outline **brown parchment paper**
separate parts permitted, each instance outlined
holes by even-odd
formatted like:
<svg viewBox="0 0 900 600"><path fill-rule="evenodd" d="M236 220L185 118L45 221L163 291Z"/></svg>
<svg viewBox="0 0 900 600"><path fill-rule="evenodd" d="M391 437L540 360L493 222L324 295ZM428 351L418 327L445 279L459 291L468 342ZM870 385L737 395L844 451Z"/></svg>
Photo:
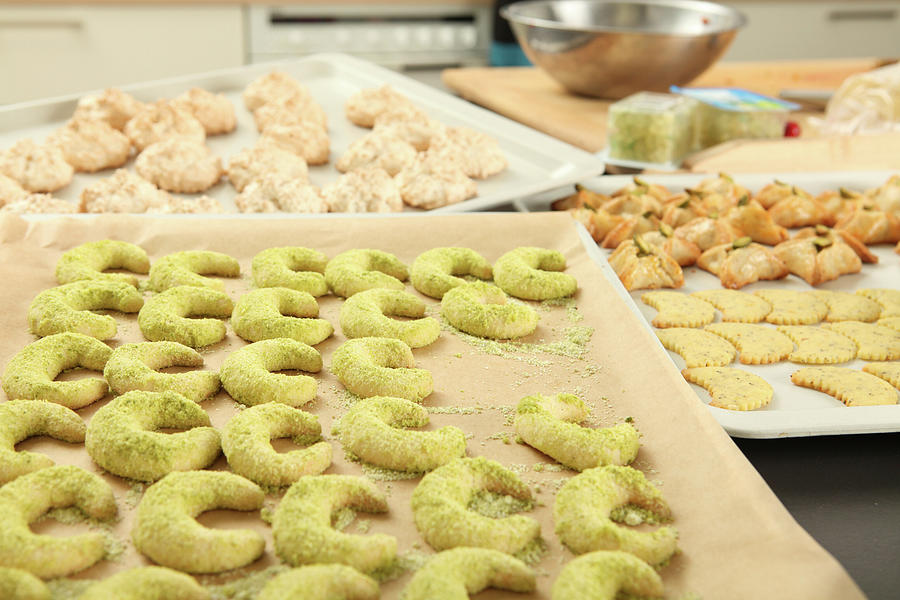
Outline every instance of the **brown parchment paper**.
<svg viewBox="0 0 900 600"><path fill-rule="evenodd" d="M660 486L673 511L682 551L661 571L668 598L738 599L743 598L855 598L863 595L841 566L800 528L708 412L662 350L587 255L576 234L574 221L566 214L471 214L389 218L350 218L258 220L232 219L207 220L110 216L91 219L59 219L27 222L5 214L0 221L0 356L3 365L34 337L27 332L26 311L36 293L55 284L54 266L62 252L85 241L112 238L141 244L153 260L176 250L207 249L229 253L241 262L242 278L223 281L234 300L250 288L250 260L260 250L277 245L305 245L333 255L350 248L373 247L395 253L409 265L420 252L438 246L468 246L492 261L516 246L533 245L561 250L568 260L568 271L578 279L577 315L563 307L537 306L541 319L536 333L521 341L546 344L563 339L567 327L593 326L594 334L582 359L533 351L504 356L491 355L446 330L434 345L414 351L418 366L433 372L436 391L423 402L427 407L482 407L473 414L432 414L430 429L454 424L470 434L468 455L490 457L514 469L535 489L538 506L529 514L540 521L548 552L537 566L538 591L527 596L489 590L477 598L549 598L551 585L563 565L572 558L553 533L552 504L559 480L574 476L575 472L534 470L533 465L554 462L531 447L499 439L515 433L506 418L521 397L534 393L578 392L593 408L592 425L606 427L631 415L642 434L642 447L634 465ZM129 535L136 497L131 484L99 470L82 447L43 438L32 438L17 447L47 453L58 462L77 464L102 475L115 488L121 516L112 532L128 545L121 559L99 563L75 577L96 579L135 565L149 563L131 547ZM304 408L317 415L334 449L334 463L327 473L364 475L361 465L346 461L339 443L330 435L332 421L347 409L341 386L328 371L332 351L345 340L338 325L339 298L320 297L321 316L335 324L335 336L319 345L326 367L318 376L319 398ZM401 553L431 552L413 525L409 499L418 479L378 482L389 495L390 512L385 515L362 514L344 531L360 534L359 520L367 519L371 531L396 535ZM211 511L199 519L209 526L258 528L267 539L266 555L244 573L277 564L270 530L257 512ZM217 369L228 352L244 344L230 329L226 340L205 350L206 369ZM220 428L237 409L223 391L203 405ZM110 345L142 340L134 316L116 314L120 332ZM382 585L383 598L398 598L409 574ZM55 526L44 523L34 529L57 534L79 530L79 526ZM78 411L86 421L107 399ZM227 576L201 577L203 583L227 582ZM438 302L425 297L432 315L438 316ZM271 495L266 505L273 508L281 496ZM222 457L211 468L228 469Z"/></svg>

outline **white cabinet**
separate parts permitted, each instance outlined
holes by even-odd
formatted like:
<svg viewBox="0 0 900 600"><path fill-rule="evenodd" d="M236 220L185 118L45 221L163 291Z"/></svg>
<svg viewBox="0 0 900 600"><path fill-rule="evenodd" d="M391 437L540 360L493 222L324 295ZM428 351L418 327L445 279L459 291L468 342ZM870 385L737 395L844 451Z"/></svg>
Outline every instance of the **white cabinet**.
<svg viewBox="0 0 900 600"><path fill-rule="evenodd" d="M732 46L725 56L725 60L758 60L869 57L900 57L900 1L888 2L857 1L848 2L728 2L748 16L749 24L738 33Z"/></svg>
<svg viewBox="0 0 900 600"><path fill-rule="evenodd" d="M0 104L72 93L220 68L238 66L244 63L243 10L240 5L194 5L174 4L146 5L29 5L0 5Z"/></svg>

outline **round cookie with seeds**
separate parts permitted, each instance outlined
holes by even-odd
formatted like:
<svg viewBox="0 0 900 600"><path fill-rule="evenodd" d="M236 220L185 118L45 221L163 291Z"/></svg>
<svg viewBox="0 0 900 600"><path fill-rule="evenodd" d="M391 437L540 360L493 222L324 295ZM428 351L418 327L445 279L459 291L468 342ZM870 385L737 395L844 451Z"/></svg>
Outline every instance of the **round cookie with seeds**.
<svg viewBox="0 0 900 600"><path fill-rule="evenodd" d="M401 290L406 289L403 283L409 276L407 267L394 254L372 249L356 249L343 252L330 260L325 269L325 278L329 287L335 294L345 298L364 290L378 288Z"/></svg>
<svg viewBox="0 0 900 600"><path fill-rule="evenodd" d="M766 317L767 322L777 325L811 325L821 322L828 313L828 305L823 302L810 292L801 292L790 290L765 289L753 293L772 305L772 310Z"/></svg>
<svg viewBox="0 0 900 600"><path fill-rule="evenodd" d="M104 376L114 392L120 394L135 390L155 392L169 391L178 393L195 402L201 402L213 396L221 386L218 372L200 370L177 373L164 373L157 370L172 367L199 367L203 365L203 357L196 350L176 342L166 341L124 344L114 349L104 368Z"/></svg>
<svg viewBox="0 0 900 600"><path fill-rule="evenodd" d="M667 522L672 520L672 513L661 492L647 480L642 472L626 466L604 466L586 470L567 481L557 493L553 508L555 531L564 545L577 555L598 550L620 550L631 553L651 565L658 565L667 561L677 550L677 531L671 527L663 526L653 531L643 531L622 526L612 519L612 513L617 508L629 505L637 506L647 512L655 522Z"/></svg>
<svg viewBox="0 0 900 600"><path fill-rule="evenodd" d="M9 600L51 600L52 596L49 587L41 580L26 570L6 567L0 567L0 597Z"/></svg>
<svg viewBox="0 0 900 600"><path fill-rule="evenodd" d="M278 402L267 402L239 412L229 420L222 432L222 448L230 466L234 472L261 485L270 486L288 486L303 476L320 474L331 465L332 449L328 442L321 441L321 427L316 416ZM291 437L297 444L310 444L308 448L279 453L271 446L271 439Z"/></svg>
<svg viewBox="0 0 900 600"><path fill-rule="evenodd" d="M154 291L160 292L176 286L191 286L204 287L220 291L224 291L224 284L221 280L204 277L204 275L214 275L220 277L238 277L240 273L240 267L236 259L223 253L197 250L172 253L161 258L154 263L150 270L149 288Z"/></svg>
<svg viewBox="0 0 900 600"><path fill-rule="evenodd" d="M554 583L551 594L551 600L570 600L574 598L590 598L594 600L613 600L623 593L634 597L647 598L663 598L664 588L662 580L657 572L643 561L627 552L601 550L583 555L571 561L565 565Z"/></svg>
<svg viewBox="0 0 900 600"><path fill-rule="evenodd" d="M319 251L303 247L273 247L262 251L254 256L251 267L254 284L259 288L282 287L308 293L317 297L328 293L328 288L323 274L328 261L327 257Z"/></svg>
<svg viewBox="0 0 900 600"><path fill-rule="evenodd" d="M438 597L462 600L468 599L470 594L475 594L487 588L495 588L515 592L533 592L536 586L535 572L521 560L502 552L484 548L465 548L461 547L443 551L433 556L414 575L403 591L403 600L434 600Z"/></svg>
<svg viewBox="0 0 900 600"><path fill-rule="evenodd" d="M429 424L428 412L423 407L405 399L389 397L372 397L356 402L334 427L345 450L365 462L389 469L408 472L423 472L432 470L465 454L466 446L466 435L457 427L447 426L434 431L409 431L405 428L423 427Z"/></svg>
<svg viewBox="0 0 900 600"><path fill-rule="evenodd" d="M0 404L0 486L24 474L52 466L54 461L42 454L25 451L16 451L16 445L29 437L43 435L71 443L79 443L84 441L86 426L77 413L63 406L50 402L38 400L13 400Z"/></svg>
<svg viewBox="0 0 900 600"><path fill-rule="evenodd" d="M17 353L8 363L2 378L2 386L9 399L29 399L50 401L72 409L79 409L104 397L110 389L105 380L98 378L86 378L69 381L54 381L59 374L66 370L77 367L102 371L112 351L106 344L94 338L81 334L68 332L48 336L31 343Z"/></svg>
<svg viewBox="0 0 900 600"><path fill-rule="evenodd" d="M346 565L330 564L326 565L312 565L296 568L280 574L271 579L256 598L256 600L283 600L287 598L302 598L306 600L376 600L380 597L379 586L377 581Z"/></svg>
<svg viewBox="0 0 900 600"><path fill-rule="evenodd" d="M882 309L880 316L883 318L888 317L900 317L900 290L876 288L872 289L864 289L856 290L856 293L866 297L878 303Z"/></svg>
<svg viewBox="0 0 900 600"><path fill-rule="evenodd" d="M745 323L715 323L706 326L704 329L722 337L732 344L738 350L740 362L744 364L769 364L779 362L786 359L791 353L794 347L791 338L771 328L761 325Z"/></svg>
<svg viewBox="0 0 900 600"><path fill-rule="evenodd" d="M336 349L332 356L331 371L349 391L361 397L384 396L399 397L418 403L433 392L433 379L430 371L415 368L415 360L409 346L400 340L390 338L370 337L350 339Z"/></svg>
<svg viewBox="0 0 900 600"><path fill-rule="evenodd" d="M773 387L761 377L743 370L726 367L700 367L681 370L683 377L688 381L702 387L708 391L712 399L709 405L730 410L754 410L769 404L773 396Z"/></svg>
<svg viewBox="0 0 900 600"><path fill-rule="evenodd" d="M493 271L495 283L506 293L519 298L531 300L545 300L571 296L577 289L577 281L570 275L561 272L566 268L566 259L559 251L535 247L520 247L504 254L496 261Z"/></svg>
<svg viewBox="0 0 900 600"><path fill-rule="evenodd" d="M205 468L217 458L220 452L220 434L210 426L209 416L199 405L174 392L154 392L130 391L116 398L97 411L87 427L85 446L90 456L99 466L116 475L141 481L154 481L173 471L185 471ZM162 428L177 428L185 431L170 434L158 432Z"/></svg>
<svg viewBox="0 0 900 600"><path fill-rule="evenodd" d="M341 307L340 314L341 329L347 338L374 337L383 337L399 339L412 348L424 347L434 342L440 335L440 325L437 320L431 317L425 317L425 304L419 297L406 291L382 289L373 289L360 292L347 299ZM401 321L390 317L407 317L411 320Z"/></svg>
<svg viewBox="0 0 900 600"><path fill-rule="evenodd" d="M818 290L810 292L828 306L828 313L824 321L830 322L851 321L873 322L879 318L881 311L881 306L876 302L862 295L845 292Z"/></svg>
<svg viewBox="0 0 900 600"><path fill-rule="evenodd" d="M383 513L389 511L386 497L371 480L361 477L342 475L320 475L303 477L291 486L275 510L272 525L276 552L283 561L293 566L315 563L338 563L347 565L367 574L388 566L396 559L397 539L387 534L353 535L335 530L332 526L332 514L345 507L371 513Z"/></svg>
<svg viewBox="0 0 900 600"><path fill-rule="evenodd" d="M273 372L292 369L318 373L322 367L322 358L318 351L306 344L289 338L279 338L252 343L231 353L224 361L220 373L222 385L234 400L248 406L271 402L278 402L294 407L302 406L315 398L317 391L317 380L307 375L289 375Z"/></svg>
<svg viewBox="0 0 900 600"><path fill-rule="evenodd" d="M845 362L852 360L857 356L857 346L851 339L823 327L807 326L779 326L778 331L791 339L797 346L797 350L791 352L787 359L792 362L806 364L833 364Z"/></svg>
<svg viewBox="0 0 900 600"><path fill-rule="evenodd" d="M518 403L514 422L516 433L522 441L551 457L567 467L581 471L590 468L609 464L622 465L631 463L635 458L640 447L639 432L629 423L622 423L611 427L595 429L579 426L589 415L589 409L580 398L571 394L558 394L552 397L537 395L525 397Z"/></svg>
<svg viewBox="0 0 900 600"><path fill-rule="evenodd" d="M891 384L870 373L841 367L807 367L797 371L791 375L791 381L796 385L813 389L831 395L848 406L893 405L898 403L897 391Z"/></svg>
<svg viewBox="0 0 900 600"><path fill-rule="evenodd" d="M29 331L40 337L65 332L80 333L103 340L115 337L117 333L117 322L112 316L97 314L91 311L102 310L115 310L127 313L138 312L144 303L142 296L134 287L122 281L108 280L82 280L63 285L43 291L32 301L28 311Z"/></svg>
<svg viewBox="0 0 900 600"><path fill-rule="evenodd" d="M900 332L875 324L856 321L844 321L842 322L825 324L821 327L836 332L851 339L858 346L857 358L864 360L884 361L900 359Z"/></svg>
<svg viewBox="0 0 900 600"><path fill-rule="evenodd" d="M79 572L95 564L105 556L106 536L98 531L63 537L37 534L31 530L30 525L52 509L76 507L91 518L107 521L116 516L117 508L112 488L99 476L73 465L58 465L26 474L0 487L0 562L3 566L25 570L43 579L63 577Z"/></svg>
<svg viewBox="0 0 900 600"><path fill-rule="evenodd" d="M438 468L424 476L413 492L411 504L416 527L431 547L438 551L459 547L475 547L492 549L510 554L518 552L540 536L540 525L534 518L516 514L495 519L477 513L467 508L478 490L487 490L527 502L533 501L531 490L516 474L499 463L482 457L472 458L460 458Z"/></svg>
<svg viewBox="0 0 900 600"><path fill-rule="evenodd" d="M118 600L209 600L211 594L189 575L165 567L149 566L129 569L121 571L90 586L76 600L107 600L111 598Z"/></svg>
<svg viewBox="0 0 900 600"><path fill-rule="evenodd" d="M720 290L705 290L694 292L690 295L711 304L720 311L724 322L757 323L764 320L773 308L768 302L757 296L736 290L722 289Z"/></svg>
<svg viewBox="0 0 900 600"><path fill-rule="evenodd" d="M252 511L261 509L265 495L256 484L235 474L221 471L193 471L181 473L171 473L146 490L137 508L132 533L135 548L158 564L190 573L216 573L246 566L261 556L265 548L265 541L261 534L252 529L216 529L204 527L195 518L203 512L216 509Z"/></svg>
<svg viewBox="0 0 900 600"><path fill-rule="evenodd" d="M886 327L894 330L900 332L900 317L881 317L877 322L878 326Z"/></svg>
<svg viewBox="0 0 900 600"><path fill-rule="evenodd" d="M146 252L141 247L127 242L115 240L101 240L82 244L65 252L57 263L55 274L58 282L64 284L82 280L106 280L123 281L133 286L138 286L138 280L134 275L122 273L104 273L108 269L122 269L140 274L149 273L150 261Z"/></svg>
<svg viewBox="0 0 900 600"><path fill-rule="evenodd" d="M244 294L235 305L231 317L231 324L236 334L247 341L253 342L278 338L291 338L309 345L319 344L333 334L333 327L328 321L318 318L319 308L315 298L311 294L286 288L275 287L257 289Z"/></svg>
<svg viewBox="0 0 900 600"><path fill-rule="evenodd" d="M441 247L428 250L419 255L413 262L410 272L410 280L415 289L421 293L433 298L442 299L444 294L452 288L465 284L466 280L459 276L469 275L481 279L490 279L492 275L492 267L480 254L470 248L454 247Z"/></svg>
<svg viewBox="0 0 900 600"><path fill-rule="evenodd" d="M138 314L138 324L143 335L150 341L172 341L196 348L213 344L223 340L226 334L226 326L220 319L230 317L234 306L230 298L223 292L208 288L183 285L170 288L148 299ZM194 318L203 316L216 318Z"/></svg>
<svg viewBox="0 0 900 600"><path fill-rule="evenodd" d="M691 328L670 328L655 332L664 347L682 356L688 368L696 367L723 366L733 363L735 357L735 350L734 346L721 337L710 332Z"/></svg>
<svg viewBox="0 0 900 600"><path fill-rule="evenodd" d="M713 306L706 302L682 293L669 291L653 291L642 294L641 299L643 303L656 309L659 313L652 319L652 324L658 328L681 327L701 327L712 322L715 317L715 310Z"/></svg>
<svg viewBox="0 0 900 600"><path fill-rule="evenodd" d="M876 362L867 364L861 369L865 372L876 376L888 382L896 388L900 389L900 362Z"/></svg>
<svg viewBox="0 0 900 600"><path fill-rule="evenodd" d="M497 286L484 282L470 282L455 287L445 293L441 302L441 314L451 325L468 334L480 337L494 339L510 339L527 336L534 332L540 319L536 311L523 303L509 302L506 293Z"/></svg>

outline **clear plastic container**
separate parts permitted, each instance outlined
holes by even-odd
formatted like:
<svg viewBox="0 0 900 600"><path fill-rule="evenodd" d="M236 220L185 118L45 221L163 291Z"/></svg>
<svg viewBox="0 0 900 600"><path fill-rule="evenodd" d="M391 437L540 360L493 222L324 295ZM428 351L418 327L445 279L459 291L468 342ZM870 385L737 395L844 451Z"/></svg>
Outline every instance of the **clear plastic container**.
<svg viewBox="0 0 900 600"><path fill-rule="evenodd" d="M611 162L622 161L668 166L679 164L684 157L694 150L696 113L699 103L693 99L678 95L641 92L625 98L611 105L608 111L608 157Z"/></svg>

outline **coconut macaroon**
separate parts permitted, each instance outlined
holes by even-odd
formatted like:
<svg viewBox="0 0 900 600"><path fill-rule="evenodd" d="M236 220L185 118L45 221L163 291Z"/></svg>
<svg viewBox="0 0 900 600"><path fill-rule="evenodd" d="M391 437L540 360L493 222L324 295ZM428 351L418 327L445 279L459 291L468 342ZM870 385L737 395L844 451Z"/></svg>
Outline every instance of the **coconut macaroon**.
<svg viewBox="0 0 900 600"><path fill-rule="evenodd" d="M29 193L15 180L5 175L0 174L0 206L1 206L24 199Z"/></svg>
<svg viewBox="0 0 900 600"><path fill-rule="evenodd" d="M387 172L379 168L362 168L344 174L334 182L325 186L322 191L330 212L400 212L403 207L403 202L396 184Z"/></svg>
<svg viewBox="0 0 900 600"><path fill-rule="evenodd" d="M108 88L99 94L86 96L79 99L73 118L79 119L104 121L117 130L123 130L127 122L132 118L144 107L143 103L137 100L132 96L116 88Z"/></svg>
<svg viewBox="0 0 900 600"><path fill-rule="evenodd" d="M375 117L373 131L397 137L406 141L415 147L417 151L426 151L430 145L431 138L443 130L444 126L438 122L429 118L425 112L411 105L403 104L390 107Z"/></svg>
<svg viewBox="0 0 900 600"><path fill-rule="evenodd" d="M412 102L405 96L387 85L377 88L371 88L360 90L350 96L345 106L346 115L349 120L360 127L370 128L374 126L375 120L380 114L396 107L406 106L413 107Z"/></svg>
<svg viewBox="0 0 900 600"><path fill-rule="evenodd" d="M48 142L61 150L66 161L80 172L94 172L105 169L122 166L128 159L131 151L131 142L125 135L102 120L73 119L67 122L65 126L57 131L48 138Z"/></svg>
<svg viewBox="0 0 900 600"><path fill-rule="evenodd" d="M310 98L309 90L293 77L282 71L272 71L259 77L245 87L242 96L247 110L254 111L266 104L290 97L296 96Z"/></svg>
<svg viewBox="0 0 900 600"><path fill-rule="evenodd" d="M229 160L227 168L227 177L237 191L241 192L253 181L268 175L272 176L282 181L296 179L304 182L308 182L308 169L305 159L291 152L281 149L270 144L259 144L243 150Z"/></svg>
<svg viewBox="0 0 900 600"><path fill-rule="evenodd" d="M0 212L7 212L25 214L67 214L79 212L76 205L67 201L55 198L49 194L28 194L19 200L3 205Z"/></svg>
<svg viewBox="0 0 900 600"><path fill-rule="evenodd" d="M145 179L125 169L118 169L110 177L99 180L84 188L80 195L80 207L83 212L94 213L141 213L151 211L162 212L169 208L173 201L172 196Z"/></svg>
<svg viewBox="0 0 900 600"><path fill-rule="evenodd" d="M218 182L223 173L221 160L211 153L210 149L202 143L197 143L187 138L171 137L147 146L134 162L137 173L159 187L170 192L195 193L207 190Z"/></svg>
<svg viewBox="0 0 900 600"><path fill-rule="evenodd" d="M265 213L274 212L311 213L323 213L328 212L328 207L320 189L304 180L298 179L284 180L274 175L265 175L248 184L234 199L236 206L241 213Z"/></svg>
<svg viewBox="0 0 900 600"><path fill-rule="evenodd" d="M222 94L216 94L204 89L195 87L180 95L172 101L173 105L186 111L196 118L203 126L207 135L217 135L232 132L236 127L236 116L234 108L230 101Z"/></svg>
<svg viewBox="0 0 900 600"><path fill-rule="evenodd" d="M71 182L74 172L73 167L65 160L65 156L56 146L48 144L40 145L29 139L22 139L4 151L0 152L0 173L16 181L28 192L49 193L62 188Z"/></svg>
<svg viewBox="0 0 900 600"><path fill-rule="evenodd" d="M351 143L345 152L338 160L335 166L341 173L367 167L381 168L392 176L400 172L404 167L415 159L417 154L416 150L412 145L400 138L389 135L382 132L373 132L367 134Z"/></svg>
<svg viewBox="0 0 900 600"><path fill-rule="evenodd" d="M169 204L161 207L148 209L147 213L164 214L193 214L226 213L225 207L216 199L206 195L196 197L172 197Z"/></svg>
<svg viewBox="0 0 900 600"><path fill-rule="evenodd" d="M467 127L449 127L443 129L431 139L429 153L434 153L443 160L457 165L470 177L482 179L498 173L504 170L509 164L496 139L486 134Z"/></svg>
<svg viewBox="0 0 900 600"><path fill-rule="evenodd" d="M299 125L305 123L315 124L324 129L327 128L327 116L323 108L310 97L304 96L292 96L267 103L254 111L254 118L259 132L263 132L270 127L277 125Z"/></svg>
<svg viewBox="0 0 900 600"><path fill-rule="evenodd" d="M262 145L271 144L279 148L301 156L310 165L318 165L325 164L329 161L330 147L330 142L327 130L318 123L306 121L298 124L290 125L274 124L264 130L258 143Z"/></svg>
<svg viewBox="0 0 900 600"><path fill-rule="evenodd" d="M427 152L418 156L404 166L394 178L404 203L413 207L427 209L437 208L460 202L473 197L477 194L477 184L467 176L463 169L452 162L443 161Z"/></svg>
<svg viewBox="0 0 900 600"><path fill-rule="evenodd" d="M183 137L201 144L205 141L206 134L203 125L188 111L175 106L170 102L163 100L146 105L125 125L124 132L138 151L142 151L149 145L169 137Z"/></svg>

